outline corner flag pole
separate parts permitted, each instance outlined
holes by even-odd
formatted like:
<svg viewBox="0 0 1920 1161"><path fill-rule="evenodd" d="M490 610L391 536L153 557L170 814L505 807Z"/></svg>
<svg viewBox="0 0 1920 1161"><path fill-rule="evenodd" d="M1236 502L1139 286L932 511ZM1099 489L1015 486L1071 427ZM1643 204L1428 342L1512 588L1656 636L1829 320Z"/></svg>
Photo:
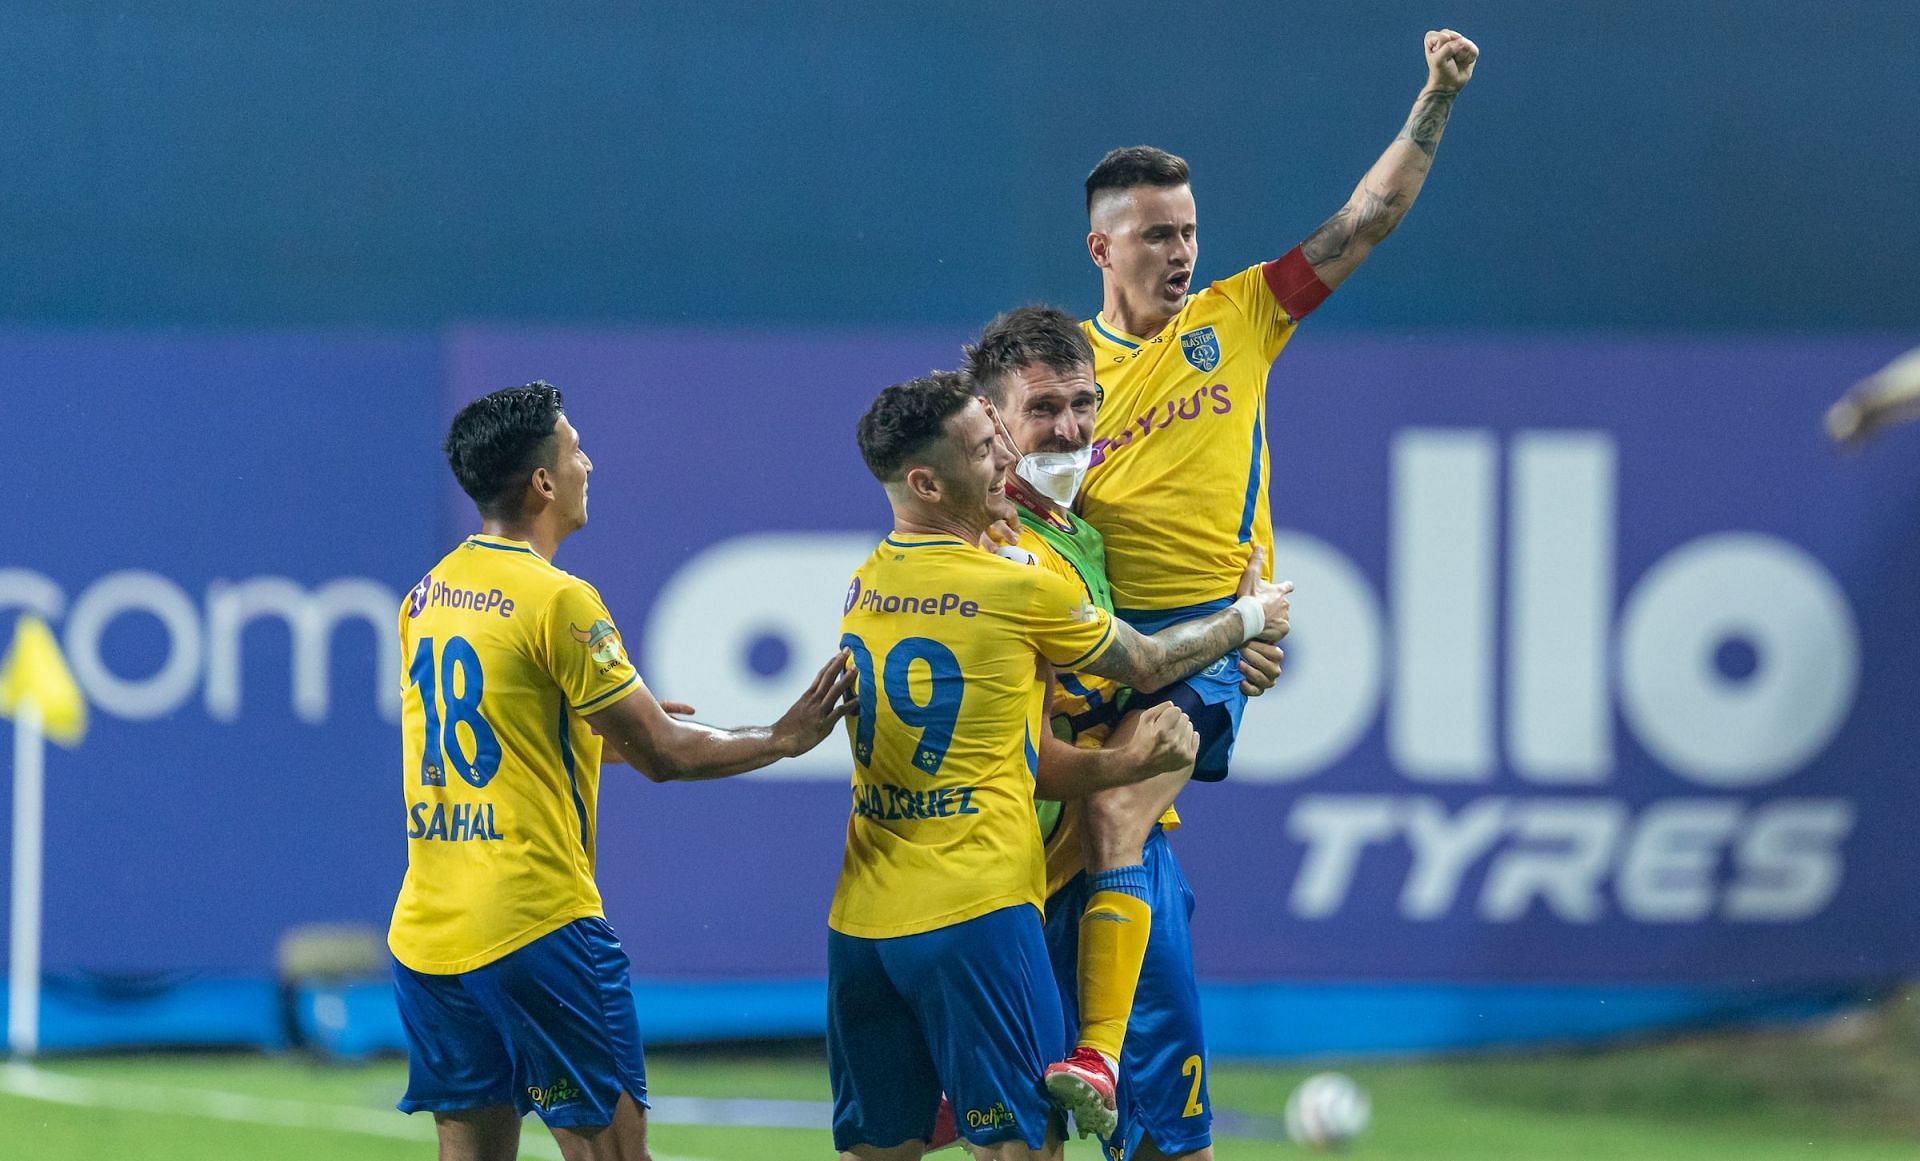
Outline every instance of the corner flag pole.
<svg viewBox="0 0 1920 1161"><path fill-rule="evenodd" d="M45 743L49 738L69 748L79 744L86 730L86 704L50 630L37 618L23 615L17 623L12 644L0 669L0 715L13 718L13 816L7 1042L14 1057L30 1058L39 1048L45 791Z"/></svg>
<svg viewBox="0 0 1920 1161"><path fill-rule="evenodd" d="M36 700L26 699L14 713L14 763L11 904L7 1042L11 1053L18 1058L32 1057L38 1048L44 816L44 737L41 710Z"/></svg>

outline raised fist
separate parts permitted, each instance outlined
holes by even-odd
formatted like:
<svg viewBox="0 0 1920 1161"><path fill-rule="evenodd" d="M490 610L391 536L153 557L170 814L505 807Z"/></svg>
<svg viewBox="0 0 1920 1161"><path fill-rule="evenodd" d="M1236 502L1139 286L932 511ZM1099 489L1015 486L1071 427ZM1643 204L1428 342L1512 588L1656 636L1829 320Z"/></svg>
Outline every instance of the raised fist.
<svg viewBox="0 0 1920 1161"><path fill-rule="evenodd" d="M1455 92L1463 87L1471 78L1479 52L1477 46L1463 35L1450 29L1426 32L1424 40L1425 56L1429 71L1428 87Z"/></svg>

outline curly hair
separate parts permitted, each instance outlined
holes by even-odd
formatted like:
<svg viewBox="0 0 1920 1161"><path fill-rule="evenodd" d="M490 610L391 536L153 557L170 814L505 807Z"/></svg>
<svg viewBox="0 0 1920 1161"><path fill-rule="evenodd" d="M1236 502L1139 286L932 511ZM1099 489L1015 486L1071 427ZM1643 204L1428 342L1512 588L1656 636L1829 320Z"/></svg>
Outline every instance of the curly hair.
<svg viewBox="0 0 1920 1161"><path fill-rule="evenodd" d="M901 480L908 465L944 433L945 422L976 398L969 376L963 371L935 371L928 375L884 389L857 424L857 438L862 457L877 479L885 483Z"/></svg>

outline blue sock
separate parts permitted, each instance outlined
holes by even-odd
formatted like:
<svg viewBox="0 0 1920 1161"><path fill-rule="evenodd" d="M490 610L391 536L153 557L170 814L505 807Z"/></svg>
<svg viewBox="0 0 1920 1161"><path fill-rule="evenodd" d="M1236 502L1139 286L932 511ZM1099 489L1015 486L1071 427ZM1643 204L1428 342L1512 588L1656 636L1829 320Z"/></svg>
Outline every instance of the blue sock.
<svg viewBox="0 0 1920 1161"><path fill-rule="evenodd" d="M1106 891L1129 895L1144 901L1149 900L1149 879L1144 863L1130 866L1115 868L1093 874L1090 881L1094 893Z"/></svg>

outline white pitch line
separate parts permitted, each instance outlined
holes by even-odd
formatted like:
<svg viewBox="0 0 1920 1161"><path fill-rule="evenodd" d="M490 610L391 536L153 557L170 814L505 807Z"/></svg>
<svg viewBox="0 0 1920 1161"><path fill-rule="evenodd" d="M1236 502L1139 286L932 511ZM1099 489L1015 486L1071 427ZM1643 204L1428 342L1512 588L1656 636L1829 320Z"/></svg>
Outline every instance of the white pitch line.
<svg viewBox="0 0 1920 1161"><path fill-rule="evenodd" d="M648 1120L661 1124L726 1127L776 1128L829 1131L832 1127L833 1106L830 1102L776 1099L679 1097L650 1094Z"/></svg>
<svg viewBox="0 0 1920 1161"><path fill-rule="evenodd" d="M428 1143L437 1139L431 1119L407 1117L394 1111L123 1081L108 1082L54 1073L18 1061L0 1067L0 1093L58 1104L193 1117L276 1127L324 1130ZM529 1125L521 1141L522 1153L547 1161L564 1161L556 1143L541 1127ZM704 1158L670 1155L654 1151L655 1161L709 1161Z"/></svg>

